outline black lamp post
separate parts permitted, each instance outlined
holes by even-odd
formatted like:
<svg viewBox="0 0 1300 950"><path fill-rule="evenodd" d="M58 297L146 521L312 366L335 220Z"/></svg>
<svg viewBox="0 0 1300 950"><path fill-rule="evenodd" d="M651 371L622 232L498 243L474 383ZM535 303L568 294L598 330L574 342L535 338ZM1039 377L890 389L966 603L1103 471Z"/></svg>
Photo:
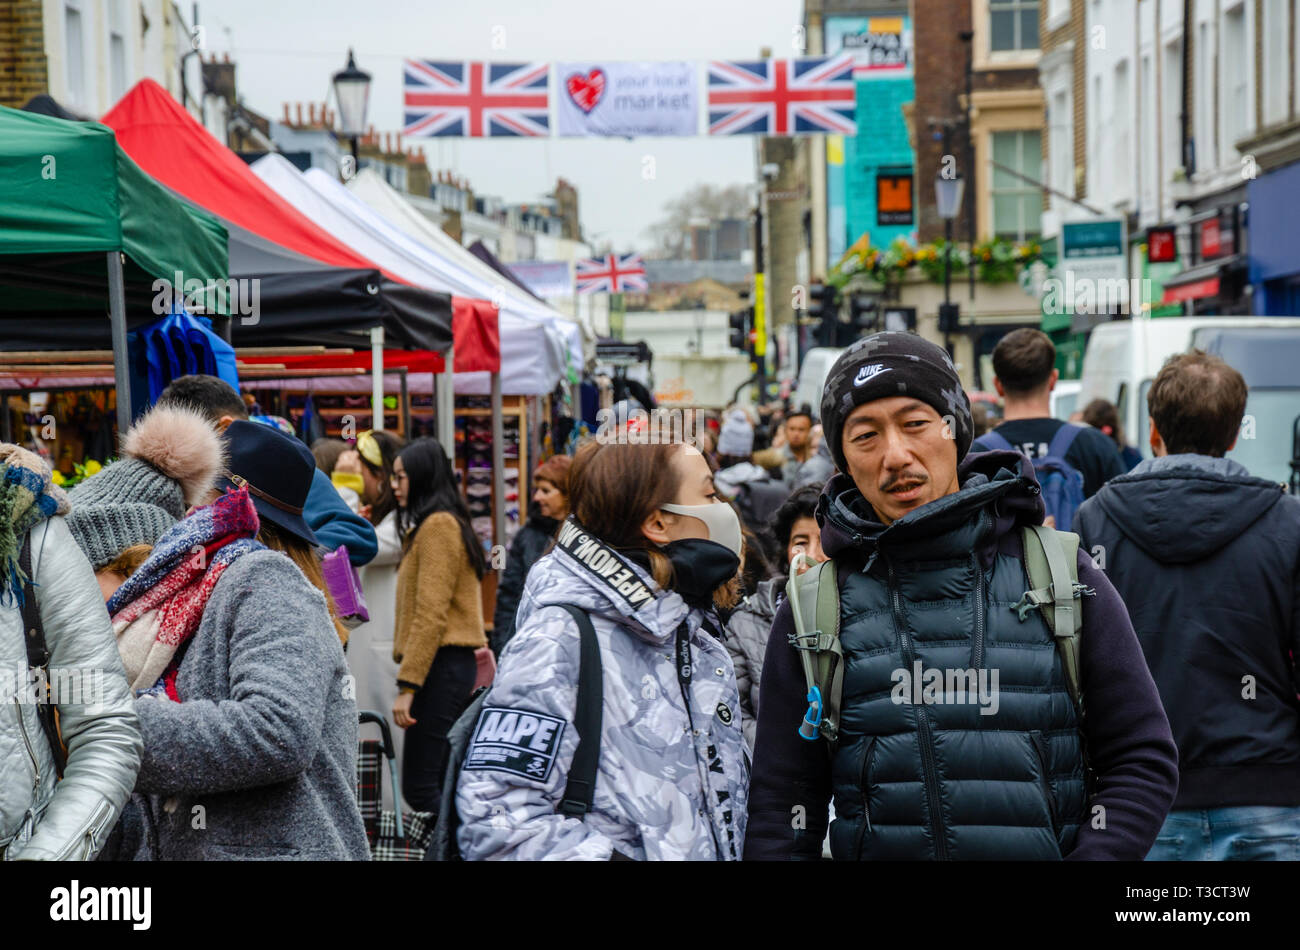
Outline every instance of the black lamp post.
<svg viewBox="0 0 1300 950"><path fill-rule="evenodd" d="M339 111L340 127L342 134L350 139L354 173L358 167L358 138L364 134L371 79L371 75L357 67L353 52L349 49L347 66L333 75L332 82Z"/></svg>
<svg viewBox="0 0 1300 950"><path fill-rule="evenodd" d="M947 178L941 173L935 181L937 213L944 220L945 242L944 283L944 302L940 311L940 330L944 333L945 345L951 355L950 333L957 328L957 308L950 299L951 253L953 234L953 222L960 210L964 187L964 179L957 177Z"/></svg>

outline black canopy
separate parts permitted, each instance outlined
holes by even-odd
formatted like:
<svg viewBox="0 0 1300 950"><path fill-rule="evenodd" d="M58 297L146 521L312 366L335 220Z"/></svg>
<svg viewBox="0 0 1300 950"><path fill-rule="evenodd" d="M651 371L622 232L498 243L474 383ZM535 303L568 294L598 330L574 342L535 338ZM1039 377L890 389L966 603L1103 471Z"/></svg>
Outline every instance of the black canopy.
<svg viewBox="0 0 1300 950"><path fill-rule="evenodd" d="M452 341L452 296L391 281L376 269L336 269L268 241L228 221L230 276L235 281L258 281L235 285L246 311L256 302L256 313L240 313L232 306L231 336L234 346L283 346L310 345L368 348L370 327L384 326L386 348L446 352ZM0 351L106 349L112 346L106 304L106 279L97 272L86 273L84 280L50 270L51 260L9 257L0 262L6 282L84 300L84 310L73 302L53 321L50 310L27 312L0 306ZM126 292L127 329L145 326L167 312L165 298L147 285L127 283Z"/></svg>

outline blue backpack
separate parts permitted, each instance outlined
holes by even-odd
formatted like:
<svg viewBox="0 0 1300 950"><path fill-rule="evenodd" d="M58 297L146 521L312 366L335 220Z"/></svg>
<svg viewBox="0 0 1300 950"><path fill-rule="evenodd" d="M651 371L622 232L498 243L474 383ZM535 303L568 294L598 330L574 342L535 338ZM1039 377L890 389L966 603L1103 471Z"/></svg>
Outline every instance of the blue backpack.
<svg viewBox="0 0 1300 950"><path fill-rule="evenodd" d="M1054 517L1056 529L1069 531L1075 512L1084 502L1083 475L1064 459L1076 436L1083 430L1082 426L1066 423L1060 427L1050 442L1046 455L1031 460L1038 480L1047 515ZM985 448L1021 451L996 431L990 431L977 439Z"/></svg>

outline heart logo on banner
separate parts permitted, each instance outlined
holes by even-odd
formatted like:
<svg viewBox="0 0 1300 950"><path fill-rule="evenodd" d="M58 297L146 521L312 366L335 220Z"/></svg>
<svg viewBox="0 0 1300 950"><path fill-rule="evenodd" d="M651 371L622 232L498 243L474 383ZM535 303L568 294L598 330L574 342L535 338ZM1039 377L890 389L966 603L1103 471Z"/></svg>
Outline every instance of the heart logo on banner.
<svg viewBox="0 0 1300 950"><path fill-rule="evenodd" d="M578 107L588 114L595 108L604 92L606 83L606 76L602 69L597 68L592 70L585 77L580 74L575 74L568 76L566 84L569 95Z"/></svg>

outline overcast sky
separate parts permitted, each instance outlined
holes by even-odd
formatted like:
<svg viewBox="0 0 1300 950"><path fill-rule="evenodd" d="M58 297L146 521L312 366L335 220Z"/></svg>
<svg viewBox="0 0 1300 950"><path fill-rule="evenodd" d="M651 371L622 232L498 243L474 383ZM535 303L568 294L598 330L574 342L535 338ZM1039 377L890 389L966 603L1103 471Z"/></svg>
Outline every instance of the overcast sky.
<svg viewBox="0 0 1300 950"><path fill-rule="evenodd" d="M324 101L332 74L345 64L348 46L354 47L358 65L373 75L369 119L378 132L398 132L402 123L401 60L405 58L502 61L724 59L755 58L762 46L770 46L776 56L788 55L803 6L800 0L613 0L603 3L574 0L444 0L421 3L378 0L200 0L199 11L210 51L229 52L238 65L237 88L249 108L280 119L283 102ZM721 185L754 181L754 136L612 140L610 139L432 138L406 141L424 145L432 169L447 168L467 179L478 195L497 195L512 203L538 200L562 176L578 187L582 224L589 239L612 242L620 251L645 242L643 231L659 218L664 203L699 181ZM654 158L655 179L647 181L641 173L646 155Z"/></svg>

